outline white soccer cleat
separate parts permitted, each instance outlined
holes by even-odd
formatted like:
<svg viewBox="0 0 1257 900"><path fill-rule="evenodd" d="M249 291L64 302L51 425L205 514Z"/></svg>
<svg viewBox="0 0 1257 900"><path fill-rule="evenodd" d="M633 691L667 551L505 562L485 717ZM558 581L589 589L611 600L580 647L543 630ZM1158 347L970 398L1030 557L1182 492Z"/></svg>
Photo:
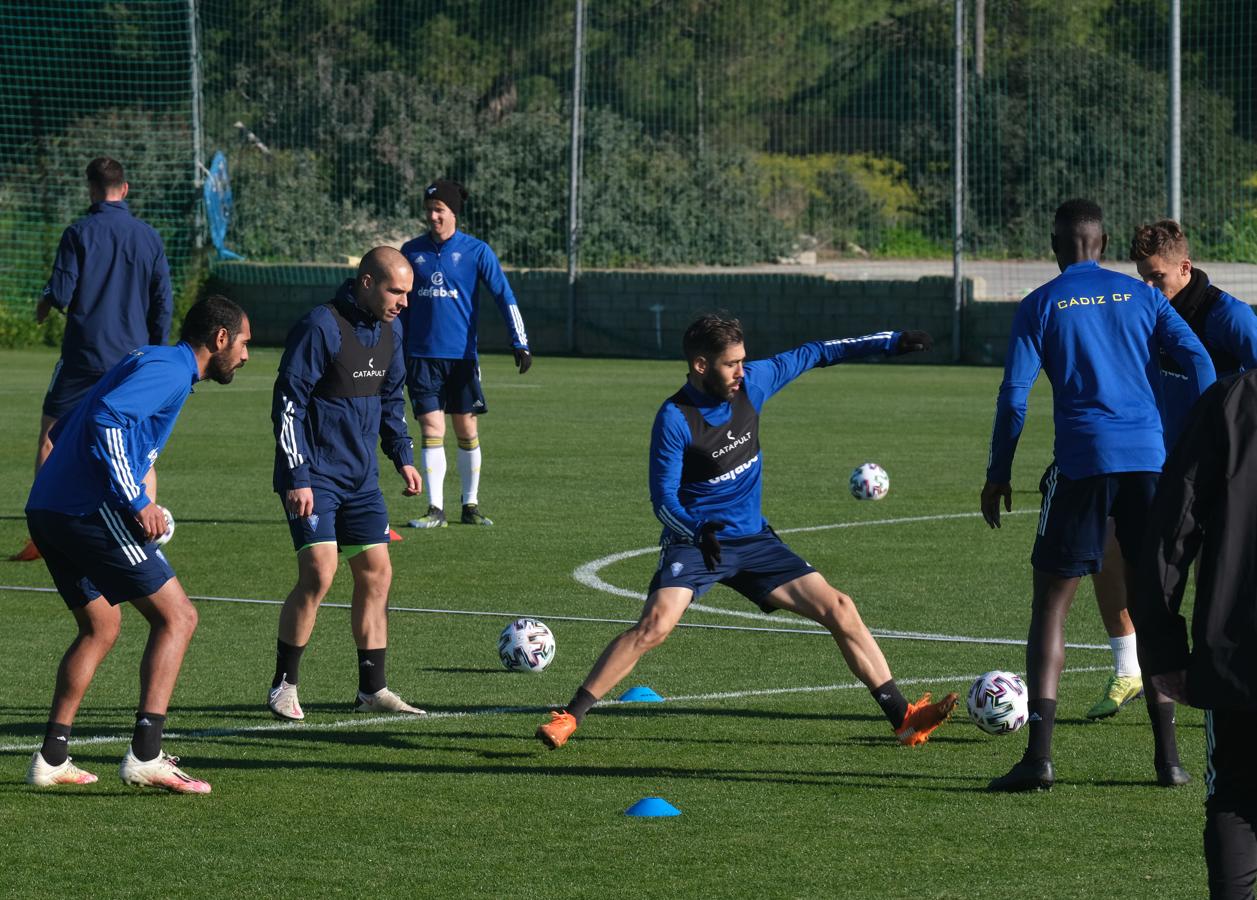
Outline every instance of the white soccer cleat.
<svg viewBox="0 0 1257 900"><path fill-rule="evenodd" d="M120 777L124 783L135 786L148 787L159 787L175 793L188 794L209 794L212 786L207 782L192 778L177 767L178 759L161 751L156 759L145 761L141 761L135 757L132 749L128 746L128 751L120 766Z"/></svg>
<svg viewBox="0 0 1257 900"><path fill-rule="evenodd" d="M269 691L267 705L271 712L278 718L289 720L299 721L304 719L304 713L299 703L297 691L297 686L281 680L281 684Z"/></svg>
<svg viewBox="0 0 1257 900"><path fill-rule="evenodd" d="M354 711L359 712L384 713L402 713L420 716L427 715L426 711L415 707L407 703L395 693L386 687L372 695L365 694L360 691L357 696L357 701Z"/></svg>
<svg viewBox="0 0 1257 900"><path fill-rule="evenodd" d="M33 755L25 779L28 784L38 787L49 787L68 784L84 785L93 783L99 780L96 775L74 765L69 756L60 766L53 766L47 763L42 756L42 752L37 750Z"/></svg>

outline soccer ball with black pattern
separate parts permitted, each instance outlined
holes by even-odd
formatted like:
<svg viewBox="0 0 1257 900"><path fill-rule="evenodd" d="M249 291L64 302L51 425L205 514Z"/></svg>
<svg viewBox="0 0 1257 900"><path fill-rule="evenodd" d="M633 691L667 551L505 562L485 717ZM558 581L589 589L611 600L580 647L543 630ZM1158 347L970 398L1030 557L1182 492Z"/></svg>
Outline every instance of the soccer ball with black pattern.
<svg viewBox="0 0 1257 900"><path fill-rule="evenodd" d="M1028 720L1028 691L1023 681L1017 674L1004 671L990 671L978 677L973 683L968 693L967 704L970 719L984 732L994 735L1010 734L1020 729Z"/></svg>
<svg viewBox="0 0 1257 900"><path fill-rule="evenodd" d="M889 491L890 483L889 474L875 462L865 462L859 466L851 473L849 484L851 495L858 500L879 500L884 498Z"/></svg>
<svg viewBox="0 0 1257 900"><path fill-rule="evenodd" d="M553 633L542 621L529 618L520 618L509 624L503 629L498 642L499 653L502 663L509 671L540 673L552 662L556 653L556 643Z"/></svg>

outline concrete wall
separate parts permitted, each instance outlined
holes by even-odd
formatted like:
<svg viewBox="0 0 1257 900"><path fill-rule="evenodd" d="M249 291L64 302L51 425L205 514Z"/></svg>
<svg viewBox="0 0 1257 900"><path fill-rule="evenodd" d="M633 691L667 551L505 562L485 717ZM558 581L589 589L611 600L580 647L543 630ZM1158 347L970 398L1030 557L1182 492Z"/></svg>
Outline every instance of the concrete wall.
<svg viewBox="0 0 1257 900"><path fill-rule="evenodd" d="M583 273L577 283L571 342L569 338L569 305L566 273L549 270L520 270L507 273L522 308L532 347L539 355L576 353L584 355L653 358L677 358L682 331L699 312L725 308L743 320L753 356L768 355L816 338L854 336L885 329L922 328L934 335L936 352L908 358L910 362L933 363L950 361L953 323L951 278L935 276L911 281L854 281L793 274L668 273L611 271ZM340 282L354 274L349 267L322 265L305 266L228 263L217 265L210 287L241 303L250 312L256 344L282 344L289 327L309 308L330 298ZM963 327L963 362L1001 364L1015 303L967 302ZM487 352L508 350L507 331L491 299L481 296L480 347Z"/></svg>

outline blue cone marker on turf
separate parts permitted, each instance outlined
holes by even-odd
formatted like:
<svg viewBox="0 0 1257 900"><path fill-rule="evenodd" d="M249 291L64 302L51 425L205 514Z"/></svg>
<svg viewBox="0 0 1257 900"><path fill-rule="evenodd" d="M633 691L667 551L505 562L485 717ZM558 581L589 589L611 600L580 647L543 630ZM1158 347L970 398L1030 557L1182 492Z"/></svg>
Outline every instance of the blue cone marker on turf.
<svg viewBox="0 0 1257 900"><path fill-rule="evenodd" d="M680 815L681 811L663 798L655 797L648 797L640 800L625 811L625 815L640 817L667 817Z"/></svg>
<svg viewBox="0 0 1257 900"><path fill-rule="evenodd" d="M664 702L664 698L648 686L640 685L631 688L619 697L620 702L649 702L653 703Z"/></svg>

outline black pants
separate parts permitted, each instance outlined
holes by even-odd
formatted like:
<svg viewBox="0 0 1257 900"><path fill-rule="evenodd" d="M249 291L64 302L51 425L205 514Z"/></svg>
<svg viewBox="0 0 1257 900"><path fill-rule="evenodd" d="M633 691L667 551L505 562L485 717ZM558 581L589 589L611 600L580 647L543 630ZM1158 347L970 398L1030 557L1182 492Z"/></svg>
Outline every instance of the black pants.
<svg viewBox="0 0 1257 900"><path fill-rule="evenodd" d="M1205 717L1207 744L1205 854L1208 872L1210 896L1214 900L1252 900L1257 872L1257 770L1251 760L1257 741L1257 712L1250 710L1208 710Z"/></svg>

